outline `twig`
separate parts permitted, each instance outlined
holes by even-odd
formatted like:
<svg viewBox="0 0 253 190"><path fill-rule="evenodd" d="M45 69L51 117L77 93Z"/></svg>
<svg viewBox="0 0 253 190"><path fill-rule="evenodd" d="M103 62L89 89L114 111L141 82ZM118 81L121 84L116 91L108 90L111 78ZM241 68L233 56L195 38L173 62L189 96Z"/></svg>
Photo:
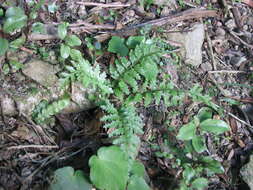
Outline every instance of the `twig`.
<svg viewBox="0 0 253 190"><path fill-rule="evenodd" d="M248 123L242 120L233 114L225 110L225 111L228 115L232 117L243 124L249 127L253 128L253 126L252 126Z"/></svg>
<svg viewBox="0 0 253 190"><path fill-rule="evenodd" d="M212 42L210 38L207 29L206 31L206 36L208 47L210 51L210 55L213 66L213 69L216 70L217 70L216 62L214 56Z"/></svg>
<svg viewBox="0 0 253 190"><path fill-rule="evenodd" d="M231 10L234 18L235 19L235 23L239 29L242 29L241 16L239 11L237 7L233 7Z"/></svg>
<svg viewBox="0 0 253 190"><path fill-rule="evenodd" d="M191 19L196 19L206 17L216 17L217 15L217 11L213 10L205 10L196 8L196 9L187 10L176 14L167 16L157 19L152 20L147 22L131 26L118 30L111 32L112 33L120 34L120 33L129 31L130 30L135 30L142 27L148 26L157 27L162 26L166 24L171 24L173 23Z"/></svg>
<svg viewBox="0 0 253 190"><path fill-rule="evenodd" d="M253 45L248 44L248 43L243 40L238 36L237 35L236 33L230 30L227 31L232 35L232 36L238 40L244 45L251 49L253 49Z"/></svg>
<svg viewBox="0 0 253 190"><path fill-rule="evenodd" d="M32 34L28 36L28 40L32 41L47 40L52 40L60 38L56 35L42 34Z"/></svg>
<svg viewBox="0 0 253 190"><path fill-rule="evenodd" d="M22 46L21 45L20 50L21 50L26 52L30 54L34 54L35 52L34 51Z"/></svg>
<svg viewBox="0 0 253 190"><path fill-rule="evenodd" d="M240 71L228 70L216 70L214 71L208 71L209 74L220 73L226 73L233 74L244 73L248 73L244 71Z"/></svg>
<svg viewBox="0 0 253 190"><path fill-rule="evenodd" d="M56 145L19 145L17 146L11 146L7 148L7 150L16 149L24 149L28 148L41 149L57 149L60 147Z"/></svg>
<svg viewBox="0 0 253 190"><path fill-rule="evenodd" d="M106 8L113 7L111 8L116 7L128 7L132 5L130 4L125 4L118 2L103 4L103 3L87 2L76 2L77 4L87 6L97 6L102 8Z"/></svg>

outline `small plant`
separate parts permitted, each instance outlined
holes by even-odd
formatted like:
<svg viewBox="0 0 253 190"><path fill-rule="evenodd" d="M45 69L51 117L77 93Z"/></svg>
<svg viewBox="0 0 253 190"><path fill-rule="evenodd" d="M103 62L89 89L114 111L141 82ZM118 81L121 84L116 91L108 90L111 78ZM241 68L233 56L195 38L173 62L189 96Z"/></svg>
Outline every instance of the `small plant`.
<svg viewBox="0 0 253 190"><path fill-rule="evenodd" d="M159 40L152 40L142 36L131 37L126 40L114 36L109 42L108 51L117 54L118 58L115 63L110 65L108 73L101 72L99 66L93 67L88 60L84 59L81 52L73 47L80 46L82 42L76 35L67 35L68 23L63 23L58 26L58 34L62 41L60 48L60 55L68 64L60 75L61 84L63 89L67 90L70 84L77 81L82 83L85 88L93 88L96 93L92 100L106 113L101 119L104 123L104 128L113 130L108 136L115 138L112 146L99 148L97 155L90 157L89 165L91 170L90 175L90 180L97 188L107 190L128 190L141 189L146 190L150 189L143 178L144 174L144 169L143 165L136 161L140 144L139 135L143 133L142 128L143 126L142 121L136 110L137 106L143 104L147 106L153 102L158 104L162 101L168 106L178 105L182 100L186 93L176 88L170 80L169 76L160 76L161 70L160 63L162 54L167 50ZM186 147L181 153L173 152L177 157L178 163L180 167L184 168L183 177L181 188L187 189L187 187L201 189L209 184L206 178L202 177L206 169L210 172L218 173L222 171L222 167L218 162L207 156L194 156L207 150L202 136L206 133L212 133L216 135L220 134L228 130L227 124L220 120L212 120L209 112L202 111L192 121L180 129L177 138L183 141ZM51 104L45 103L38 105L34 111L34 119L39 123L45 122L53 115L57 113L67 105L70 100L67 96L66 99L56 101ZM189 91L190 97L195 101L202 102L217 111L218 107L212 103L210 97L201 94L202 89L196 86ZM193 155L189 159L184 153Z"/></svg>
<svg viewBox="0 0 253 190"><path fill-rule="evenodd" d="M22 8L18 7L9 7L4 13L4 9L0 9L0 17L3 17L4 23L3 21L3 26L0 26L3 30L4 34L5 33L11 34L17 30L21 29L25 26L27 21L27 17L24 12ZM10 45L9 44L8 40L3 38L0 38L0 56L4 55L9 48Z"/></svg>
<svg viewBox="0 0 253 190"><path fill-rule="evenodd" d="M178 132L177 139L183 142L183 146L178 147L168 141L163 142L169 147L170 152L164 153L157 153L157 156L165 157L171 160L171 163L174 168L180 168L183 170L182 175L182 179L180 185L180 190L192 190L196 189L201 190L205 189L208 185L208 177L216 173L223 173L224 170L220 162L203 153L207 151L205 140L205 134L211 134L215 137L229 130L229 126L225 122L221 120L212 119L213 111L211 108L205 107L200 109L198 114L189 123L182 126Z"/></svg>

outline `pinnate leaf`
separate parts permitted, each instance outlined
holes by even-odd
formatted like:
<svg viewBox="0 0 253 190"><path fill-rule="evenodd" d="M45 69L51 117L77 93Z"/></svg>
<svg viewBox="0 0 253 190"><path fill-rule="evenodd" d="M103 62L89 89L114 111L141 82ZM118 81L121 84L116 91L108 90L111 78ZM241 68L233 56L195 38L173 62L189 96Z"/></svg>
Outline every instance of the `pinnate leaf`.
<svg viewBox="0 0 253 190"><path fill-rule="evenodd" d="M128 178L128 162L124 153L118 146L112 146L108 147L103 147L98 150L98 154L96 157L95 155L91 157L89 161L89 165L91 169L90 174L90 178L93 183L97 188L105 190L125 190Z"/></svg>

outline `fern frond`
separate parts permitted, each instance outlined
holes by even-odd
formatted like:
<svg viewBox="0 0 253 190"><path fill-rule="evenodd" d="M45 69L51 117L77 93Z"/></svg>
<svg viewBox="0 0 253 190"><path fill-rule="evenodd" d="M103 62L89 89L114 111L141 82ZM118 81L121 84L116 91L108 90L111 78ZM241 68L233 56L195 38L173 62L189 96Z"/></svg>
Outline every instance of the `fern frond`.
<svg viewBox="0 0 253 190"><path fill-rule="evenodd" d="M157 65L163 52L164 51L155 44L157 43L151 43L150 39L142 42L138 45L136 45L135 49L131 50L129 54L129 59L123 58L119 60L115 61L115 64L111 65L109 70L111 76L114 80L113 86L115 91L116 96L122 99L126 95L128 95L132 93L136 93L139 89L144 87L144 83L147 86L151 84L156 82L158 73L159 73L159 69Z"/></svg>
<svg viewBox="0 0 253 190"><path fill-rule="evenodd" d="M47 123L50 118L54 115L58 113L62 110L67 106L68 106L70 102L70 98L69 97L65 97L60 99L56 101L55 101L51 104L50 104L46 101L45 100L39 103L36 107L33 112L32 117L35 121L36 123L41 124Z"/></svg>
<svg viewBox="0 0 253 190"><path fill-rule="evenodd" d="M130 105L126 106L123 106L118 109L113 106L108 100L107 103L100 107L107 113L101 120L101 121L105 122L104 128L114 128L113 132L112 132L108 135L113 136L117 136L118 138L112 143L116 144L120 145L120 146L124 152L128 155L130 159L134 159L137 155L138 149L140 142L139 138L138 138L137 134L141 134L143 133L142 128L143 124L140 118L137 114L135 110L134 106Z"/></svg>
<svg viewBox="0 0 253 190"><path fill-rule="evenodd" d="M136 103L144 101L144 105L147 106L154 101L157 105L158 104L162 101L167 106L175 106L179 104L182 100L184 98L184 94L183 91L181 91L174 87L174 85L171 81L167 81L165 80L162 82L160 84L158 80L156 84L152 84L149 88L145 88L140 90L136 93L134 93L127 97L125 104L134 103Z"/></svg>
<svg viewBox="0 0 253 190"><path fill-rule="evenodd" d="M103 95L112 93L112 89L109 82L106 79L106 75L104 72L100 72L100 67L98 66L94 68L93 68L87 60L83 59L78 59L78 60L74 62L72 60L72 66L66 66L65 72L61 73L61 77L60 82L61 82L61 86L64 87L68 86L71 82L78 81L82 83L84 87L90 87L99 90L102 96Z"/></svg>

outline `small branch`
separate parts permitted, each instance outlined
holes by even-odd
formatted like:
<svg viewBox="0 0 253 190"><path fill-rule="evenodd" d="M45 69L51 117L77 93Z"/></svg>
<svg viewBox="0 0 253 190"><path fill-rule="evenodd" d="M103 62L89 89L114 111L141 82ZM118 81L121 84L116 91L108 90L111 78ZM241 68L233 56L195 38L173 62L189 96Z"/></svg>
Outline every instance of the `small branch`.
<svg viewBox="0 0 253 190"><path fill-rule="evenodd" d="M121 8L125 7L128 7L132 5L130 4L125 4L118 2L103 4L103 3L87 2L76 2L77 4L87 6L95 6L103 8L112 8L117 7L115 8L123 7Z"/></svg>
<svg viewBox="0 0 253 190"><path fill-rule="evenodd" d="M208 71L209 74L222 73L234 74L243 73L248 73L244 71L240 71L228 70L216 70L214 71Z"/></svg>
<svg viewBox="0 0 253 190"><path fill-rule="evenodd" d="M244 45L251 49L253 49L253 45L249 44L243 40L238 36L237 35L236 33L230 30L227 31L231 34L229 35L231 35L236 39L238 40Z"/></svg>
<svg viewBox="0 0 253 190"><path fill-rule="evenodd" d="M216 17L217 15L217 11L213 10L207 10L199 9L195 8L197 9L192 9L188 10L175 14L156 19L143 23L131 26L118 30L111 32L112 33L116 33L121 34L122 32L126 32L130 30L135 30L142 27L146 26L157 27L182 21L191 19L195 19L207 17Z"/></svg>
<svg viewBox="0 0 253 190"><path fill-rule="evenodd" d="M17 146L11 146L7 148L7 150L18 149L35 148L33 149L57 149L60 147L56 145L19 145Z"/></svg>
<svg viewBox="0 0 253 190"><path fill-rule="evenodd" d="M216 61L214 57L213 49L212 42L209 35L207 29L206 32L206 37L208 46L210 53L211 60L213 65L213 69L216 70L217 70Z"/></svg>
<svg viewBox="0 0 253 190"><path fill-rule="evenodd" d="M225 111L228 115L232 117L241 123L251 128L253 128L253 126L252 126L248 123L242 120L233 114L225 110Z"/></svg>

